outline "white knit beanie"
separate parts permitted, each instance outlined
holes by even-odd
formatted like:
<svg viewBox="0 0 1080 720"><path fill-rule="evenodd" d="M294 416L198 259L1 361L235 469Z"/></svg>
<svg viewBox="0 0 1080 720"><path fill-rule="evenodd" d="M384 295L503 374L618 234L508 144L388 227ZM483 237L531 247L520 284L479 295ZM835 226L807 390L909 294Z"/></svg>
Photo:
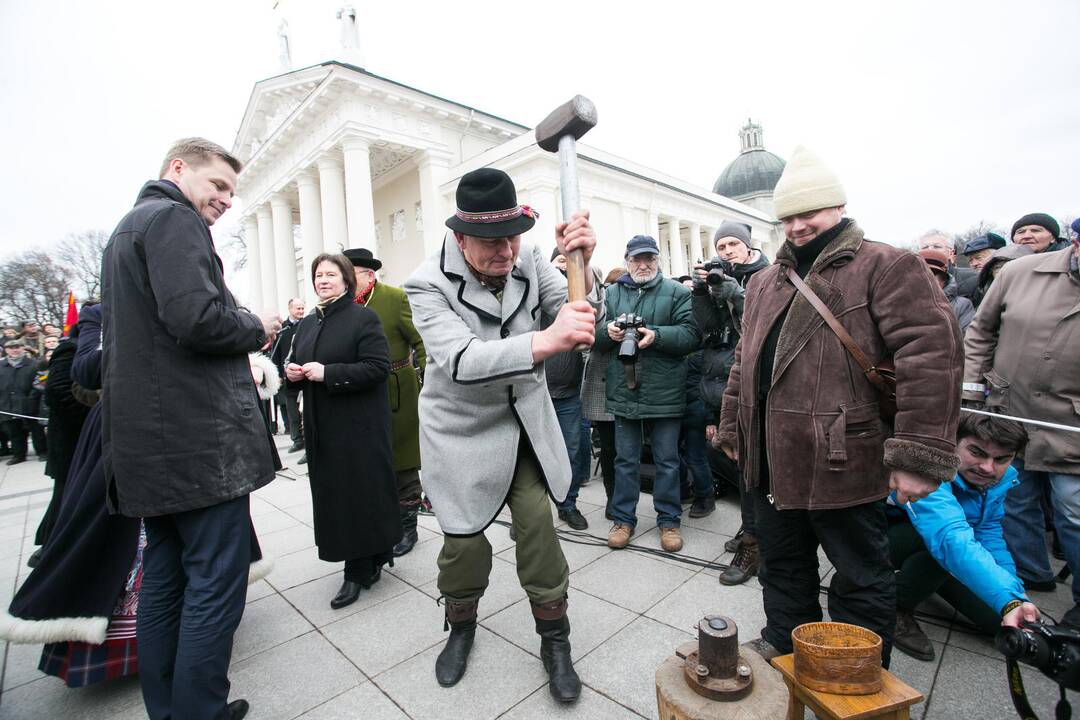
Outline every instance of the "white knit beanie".
<svg viewBox="0 0 1080 720"><path fill-rule="evenodd" d="M773 197L774 210L777 217L781 219L810 211L846 205L846 194L837 176L823 164L819 157L803 146L798 146L792 154L774 190Z"/></svg>

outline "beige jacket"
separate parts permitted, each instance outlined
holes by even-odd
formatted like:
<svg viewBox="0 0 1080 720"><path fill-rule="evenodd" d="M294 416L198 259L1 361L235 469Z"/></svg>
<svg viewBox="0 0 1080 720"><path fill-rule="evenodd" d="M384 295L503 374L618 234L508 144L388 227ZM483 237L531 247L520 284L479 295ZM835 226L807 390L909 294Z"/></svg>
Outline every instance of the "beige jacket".
<svg viewBox="0 0 1080 720"><path fill-rule="evenodd" d="M1006 264L991 286L966 334L965 343L966 365L964 379L965 384L984 383L989 391L985 401L989 407L1008 414L1073 426L1080 425L1080 281L1070 269L1070 259L1074 250L1069 249L1019 258ZM1080 475L1080 434L1026 425L1030 440L1025 455L1025 469ZM965 389L964 399L983 401L983 392Z"/></svg>

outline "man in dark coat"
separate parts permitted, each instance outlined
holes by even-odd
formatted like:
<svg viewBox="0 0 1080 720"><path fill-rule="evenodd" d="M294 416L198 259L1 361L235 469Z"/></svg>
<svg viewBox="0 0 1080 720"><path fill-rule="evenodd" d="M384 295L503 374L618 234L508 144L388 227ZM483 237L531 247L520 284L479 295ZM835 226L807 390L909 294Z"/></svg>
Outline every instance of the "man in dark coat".
<svg viewBox="0 0 1080 720"><path fill-rule="evenodd" d="M304 317L305 303L302 298L292 298L288 304L288 317L283 321L281 329L274 342L270 356L278 371L279 375L284 381L285 375L284 368L285 362L291 350L296 327ZM276 395L280 400L279 404L285 407L286 427L293 444L288 448L288 452L296 452L304 448L302 421L299 405L300 388L284 382Z"/></svg>
<svg viewBox="0 0 1080 720"><path fill-rule="evenodd" d="M399 557L411 551L417 542L417 516L421 503L421 494L418 402L420 382L413 365L413 356L422 373L426 368L427 358L422 339L413 323L411 306L404 290L378 281L376 273L383 265L367 248L345 249L344 254L353 265L357 291L355 302L374 311L378 316L389 347L391 365L387 388L392 413L393 461L398 491L399 512L403 530L402 540L394 547L394 556Z"/></svg>
<svg viewBox="0 0 1080 720"><path fill-rule="evenodd" d="M754 495L766 625L753 648L768 658L792 650L791 631L798 624L821 621L817 548L822 546L837 570L828 591L831 620L864 626L883 637L882 662L888 665L895 617L895 578L889 558L884 500L892 488L900 504L924 497L954 475L959 460L954 453L963 357L957 320L944 296L917 255L868 240L855 222L843 216L847 197L837 177L811 152L798 146L790 158L774 193L774 206L787 238L772 266L756 274L747 287L741 337L723 401L718 439L726 455L740 462L746 489ZM882 422L879 393L794 281L802 279L873 363L891 356L896 365L896 413L891 427Z"/></svg>
<svg viewBox="0 0 1080 720"><path fill-rule="evenodd" d="M730 265L714 276L711 283L703 265L695 266L695 282L692 292L692 307L694 320L702 336L701 394L710 418L705 431L710 442L715 435L721 409L723 396L735 356L735 348L740 337L746 287L753 274L769 266L769 259L759 250L751 248L751 232L749 226L736 222L724 221L715 231L713 243L719 259ZM741 525L733 539L725 542L725 550L735 553L728 567L719 577L719 583L737 586L755 575L759 564L752 495L743 491L738 466L721 453L716 453L715 462L725 477L733 478L740 489ZM689 513L690 517L702 516L702 512L716 506L711 496L700 510L698 498Z"/></svg>
<svg viewBox="0 0 1080 720"><path fill-rule="evenodd" d="M168 151L158 179L143 186L133 209L120 221L104 252L101 277L103 306L103 450L110 510L131 517L144 517L147 536L137 635L143 696L150 718L237 718L247 712L243 699L228 705L228 668L233 635L243 613L250 556L248 494L274 479L274 455L250 372L247 352L267 348L281 324L275 316L259 317L241 309L227 287L209 228L231 205L240 163L220 146L198 137L180 140Z"/></svg>
<svg viewBox="0 0 1080 720"><path fill-rule="evenodd" d="M37 423L20 416L30 414L36 365L28 353L24 341L20 339L6 341L4 345L5 358L0 363L0 413L0 420L11 443L12 457L7 461L7 465L13 465L26 461L29 423Z"/></svg>

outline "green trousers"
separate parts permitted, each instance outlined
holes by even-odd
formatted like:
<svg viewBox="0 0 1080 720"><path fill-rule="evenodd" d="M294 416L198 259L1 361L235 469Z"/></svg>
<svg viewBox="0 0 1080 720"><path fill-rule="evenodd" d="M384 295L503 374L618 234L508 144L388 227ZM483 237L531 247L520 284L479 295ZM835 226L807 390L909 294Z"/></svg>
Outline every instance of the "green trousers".
<svg viewBox="0 0 1080 720"><path fill-rule="evenodd" d="M994 634L1000 626L1001 616L991 608L969 589L945 570L928 551L921 536L909 521L890 521L888 532L891 560L896 573L897 611L913 613L918 605L935 593L964 615L985 634Z"/></svg>
<svg viewBox="0 0 1080 720"><path fill-rule="evenodd" d="M550 502L540 470L531 452L524 450L519 455L507 500L516 537L516 562L518 578L530 601L537 604L554 602L566 596L569 583L569 569L554 529ZM438 562L438 588L447 601L460 603L479 600L487 589L492 562L492 547L483 532L470 536L445 536Z"/></svg>

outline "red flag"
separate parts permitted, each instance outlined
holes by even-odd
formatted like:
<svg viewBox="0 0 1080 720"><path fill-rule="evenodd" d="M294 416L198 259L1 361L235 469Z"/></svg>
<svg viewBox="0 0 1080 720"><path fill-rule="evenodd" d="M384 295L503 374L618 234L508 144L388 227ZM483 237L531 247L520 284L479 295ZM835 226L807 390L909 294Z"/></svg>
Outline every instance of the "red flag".
<svg viewBox="0 0 1080 720"><path fill-rule="evenodd" d="M78 320L78 310L77 312L75 297L73 292L69 291L69 295L66 316L63 328L63 336L68 336L71 328L74 327Z"/></svg>

